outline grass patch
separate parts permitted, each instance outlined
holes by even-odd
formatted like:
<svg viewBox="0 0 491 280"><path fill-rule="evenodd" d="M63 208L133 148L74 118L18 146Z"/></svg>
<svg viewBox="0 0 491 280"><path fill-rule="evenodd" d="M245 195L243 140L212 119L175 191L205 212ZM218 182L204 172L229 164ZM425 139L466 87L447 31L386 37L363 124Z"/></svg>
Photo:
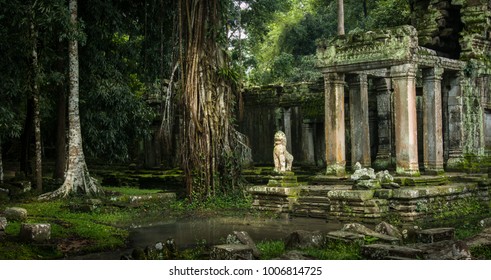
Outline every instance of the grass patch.
<svg viewBox="0 0 491 280"><path fill-rule="evenodd" d="M266 260L267 260L279 257L285 253L286 251L284 242L280 241L263 241L256 244L256 245L258 249L261 253L261 259Z"/></svg>
<svg viewBox="0 0 491 280"><path fill-rule="evenodd" d="M327 244L325 248L311 248L304 250L307 254L317 259L322 260L361 260L360 249L360 245L356 243L346 243L341 241L337 242L332 241Z"/></svg>
<svg viewBox="0 0 491 280"><path fill-rule="evenodd" d="M0 259L50 259L63 257L62 251L55 245L73 241L82 241L75 251L79 254L83 253L105 251L125 247L128 233L125 227L141 217L155 216L154 212L161 215L164 204L153 202L132 207L114 206L109 203L105 203L88 212L80 212L71 210L69 205L80 205L86 201L82 198L74 197L67 200L41 201L28 201L7 206L15 206L25 208L28 212L27 223L51 223L51 241L46 245L27 244L18 240L21 222L12 221L7 225L5 242L0 242ZM146 194L159 192L157 190L144 190L128 188L114 188L124 194ZM111 191L113 188L104 188ZM67 252L72 255L74 252Z"/></svg>
<svg viewBox="0 0 491 280"><path fill-rule="evenodd" d="M103 189L106 191L112 192L123 195L140 195L153 194L157 193L162 192L161 190L157 189L143 189L127 187L104 187Z"/></svg>

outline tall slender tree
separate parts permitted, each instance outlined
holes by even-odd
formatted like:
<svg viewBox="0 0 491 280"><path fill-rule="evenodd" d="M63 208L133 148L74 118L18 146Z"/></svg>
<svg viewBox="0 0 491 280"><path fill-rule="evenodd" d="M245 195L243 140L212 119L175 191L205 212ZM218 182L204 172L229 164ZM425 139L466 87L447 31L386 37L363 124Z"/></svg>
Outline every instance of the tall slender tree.
<svg viewBox="0 0 491 280"><path fill-rule="evenodd" d="M345 35L344 16L344 1L342 0L338 0L338 25L337 32L338 30L338 35Z"/></svg>
<svg viewBox="0 0 491 280"><path fill-rule="evenodd" d="M2 149L2 140L0 135L0 184L3 184L4 178L3 166Z"/></svg>
<svg viewBox="0 0 491 280"><path fill-rule="evenodd" d="M35 141L35 176L36 188L38 192L42 192L42 159L41 136L41 124L40 109L39 68L37 44L38 44L38 35L35 20L35 11L37 1L35 1L31 7L30 17L30 21L31 54L31 91L33 103L33 121Z"/></svg>
<svg viewBox="0 0 491 280"><path fill-rule="evenodd" d="M63 185L58 189L52 192L41 195L40 199L48 199L58 197L65 197L71 194L80 193L87 195L97 195L102 193L102 190L95 179L90 176L85 160L82 143L82 139L79 110L79 65L78 46L79 32L77 16L77 0L69 0L70 23L74 31L68 42L69 60L69 85L68 108L68 124L69 128L68 143L68 165Z"/></svg>

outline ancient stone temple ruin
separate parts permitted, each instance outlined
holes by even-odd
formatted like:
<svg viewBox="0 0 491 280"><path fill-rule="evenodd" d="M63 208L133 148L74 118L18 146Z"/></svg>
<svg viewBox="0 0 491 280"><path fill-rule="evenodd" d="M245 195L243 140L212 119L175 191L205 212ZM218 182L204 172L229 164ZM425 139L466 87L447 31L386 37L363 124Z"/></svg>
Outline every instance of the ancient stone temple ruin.
<svg viewBox="0 0 491 280"><path fill-rule="evenodd" d="M475 163L490 157L491 145L491 1L471 0L422 0L413 2L412 25L369 31L359 31L319 42L317 52L318 66L323 76L323 83L319 85L302 84L251 90L245 94L246 107L254 113L245 116L241 128L250 139L255 162L267 162L259 155L272 146L262 140L261 131L255 131L248 124L257 124L257 117L263 119L266 138L277 129L283 129L290 144L288 148L300 163L322 167L325 171L323 175L309 178L304 186L297 189L283 190L274 198L276 192L258 185L250 191L255 197L255 206L259 209L285 211L313 216L336 216L340 218L379 219L395 213L410 222L426 214L422 209L437 208L439 204L461 201L470 197L487 205L489 197L489 180L457 180L449 172L462 172L474 166L473 172L488 173L487 169ZM400 189L353 190L346 175L358 161L364 167L371 167L377 170L391 170L400 184Z"/></svg>

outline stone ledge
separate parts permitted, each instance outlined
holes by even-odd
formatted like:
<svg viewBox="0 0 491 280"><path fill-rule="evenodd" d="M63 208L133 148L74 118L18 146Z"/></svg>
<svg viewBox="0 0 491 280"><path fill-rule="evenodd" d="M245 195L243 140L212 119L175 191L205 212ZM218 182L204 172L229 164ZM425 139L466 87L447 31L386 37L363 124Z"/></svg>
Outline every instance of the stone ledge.
<svg viewBox="0 0 491 280"><path fill-rule="evenodd" d="M394 189L392 193L392 198L399 199L414 199L426 197L444 196L457 194L460 193L465 193L473 191L477 191L478 187L476 182L472 184L455 184L443 186L427 187L418 187L408 188Z"/></svg>
<svg viewBox="0 0 491 280"><path fill-rule="evenodd" d="M249 193L254 194L264 194L268 195L285 196L291 197L292 196L297 196L300 192L300 188L298 187L279 187L259 186L253 186L248 189Z"/></svg>
<svg viewBox="0 0 491 280"><path fill-rule="evenodd" d="M360 201L364 201L372 199L374 196L374 190L335 190L328 192L328 194L327 195L329 199L334 200L339 200Z"/></svg>

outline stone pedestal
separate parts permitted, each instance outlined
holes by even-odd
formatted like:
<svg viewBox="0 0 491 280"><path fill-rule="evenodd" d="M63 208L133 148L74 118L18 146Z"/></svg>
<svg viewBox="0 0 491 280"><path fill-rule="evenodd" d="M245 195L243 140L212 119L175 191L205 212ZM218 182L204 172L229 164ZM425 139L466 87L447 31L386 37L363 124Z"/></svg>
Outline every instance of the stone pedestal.
<svg viewBox="0 0 491 280"><path fill-rule="evenodd" d="M417 138L417 126L416 103L416 85L415 80L417 67L412 64L405 64L391 67L391 76L393 80L394 100L395 121L396 171L397 175L415 176L419 176Z"/></svg>
<svg viewBox="0 0 491 280"><path fill-rule="evenodd" d="M279 173L276 175L272 176L268 182L267 186L270 187L295 187L299 186L299 184L295 175L294 172L288 172L288 171L283 173Z"/></svg>
<svg viewBox="0 0 491 280"><path fill-rule="evenodd" d="M325 122L326 156L326 174L329 175L344 176L346 163L345 154L345 127L344 104L344 75L336 73L327 73L324 75L325 81Z"/></svg>

